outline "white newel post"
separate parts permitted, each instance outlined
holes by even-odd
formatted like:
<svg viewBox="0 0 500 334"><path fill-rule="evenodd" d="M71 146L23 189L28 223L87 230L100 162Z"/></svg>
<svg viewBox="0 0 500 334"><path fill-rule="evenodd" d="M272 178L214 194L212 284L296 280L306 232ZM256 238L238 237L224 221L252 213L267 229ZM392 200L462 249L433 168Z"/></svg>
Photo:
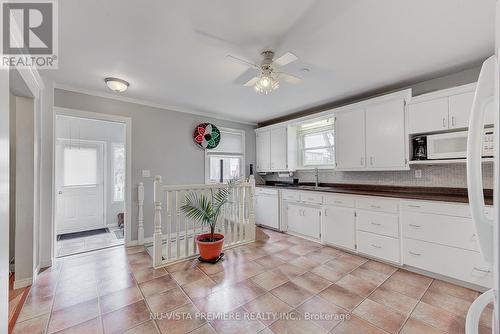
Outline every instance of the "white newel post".
<svg viewBox="0 0 500 334"><path fill-rule="evenodd" d="M250 175L249 180L250 186L251 184L249 196L248 202L249 201L248 205L249 207L249 214L250 234L251 240L255 240L255 228L254 205L254 198L255 184L255 180L254 175Z"/></svg>
<svg viewBox="0 0 500 334"><path fill-rule="evenodd" d="M154 267L160 266L162 262L162 242L161 219L161 211L162 189L162 180L161 176L156 176L154 182L154 204L155 208L154 221L153 246L153 263Z"/></svg>
<svg viewBox="0 0 500 334"><path fill-rule="evenodd" d="M138 239L138 244L143 246L144 242L144 190L144 185L141 181L138 186Z"/></svg>

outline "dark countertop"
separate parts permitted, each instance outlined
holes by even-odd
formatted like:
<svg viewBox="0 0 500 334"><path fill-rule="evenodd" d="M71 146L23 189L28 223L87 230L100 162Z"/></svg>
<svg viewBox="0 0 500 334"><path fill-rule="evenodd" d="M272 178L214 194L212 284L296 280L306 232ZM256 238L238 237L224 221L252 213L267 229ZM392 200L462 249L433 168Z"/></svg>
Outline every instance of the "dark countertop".
<svg viewBox="0 0 500 334"><path fill-rule="evenodd" d="M259 187L268 187L293 190L310 191L317 191L321 192L373 196L433 201L453 202L460 203L468 203L468 196L466 188L430 187L412 187L396 186L374 185L350 184L324 183L320 184L320 189L314 188L314 183L302 183L295 185L290 183L268 182L263 185L256 185ZM489 205L493 204L493 189L484 189L485 204Z"/></svg>

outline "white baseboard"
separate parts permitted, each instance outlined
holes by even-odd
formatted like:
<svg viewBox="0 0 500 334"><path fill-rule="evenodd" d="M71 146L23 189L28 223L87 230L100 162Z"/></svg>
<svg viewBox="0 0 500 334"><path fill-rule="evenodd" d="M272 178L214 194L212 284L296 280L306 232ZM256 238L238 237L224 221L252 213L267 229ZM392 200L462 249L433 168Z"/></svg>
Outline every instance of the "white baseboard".
<svg viewBox="0 0 500 334"><path fill-rule="evenodd" d="M32 277L31 277L20 280L15 280L14 283L14 289L17 289L25 287L32 285L33 279Z"/></svg>

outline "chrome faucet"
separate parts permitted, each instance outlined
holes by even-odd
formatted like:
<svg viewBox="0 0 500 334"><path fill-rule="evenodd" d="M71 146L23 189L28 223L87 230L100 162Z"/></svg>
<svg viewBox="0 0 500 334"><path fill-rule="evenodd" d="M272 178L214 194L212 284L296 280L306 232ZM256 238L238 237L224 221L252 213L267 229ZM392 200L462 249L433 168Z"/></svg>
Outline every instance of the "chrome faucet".
<svg viewBox="0 0 500 334"><path fill-rule="evenodd" d="M319 187L319 172L318 168L315 168L315 186L316 188Z"/></svg>

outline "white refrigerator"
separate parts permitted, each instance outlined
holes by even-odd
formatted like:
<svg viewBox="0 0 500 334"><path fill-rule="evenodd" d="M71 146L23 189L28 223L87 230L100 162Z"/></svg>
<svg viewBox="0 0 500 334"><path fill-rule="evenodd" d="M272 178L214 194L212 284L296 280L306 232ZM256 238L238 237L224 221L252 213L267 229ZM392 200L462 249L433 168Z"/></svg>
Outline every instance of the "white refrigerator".
<svg viewBox="0 0 500 334"><path fill-rule="evenodd" d="M482 256L486 262L490 264L493 272L493 280L492 289L487 291L477 298L471 305L466 318L466 334L477 334L480 316L487 305L494 303L494 312L492 322L492 333L500 334L499 320L500 316L499 298L500 284L500 250L499 246L500 236L499 222L500 212L499 198L500 182L500 162L499 155L500 131L498 131L500 122L499 102L500 96L499 73L500 19L500 4L497 0L496 17L496 33L495 54L483 62L477 85L469 125L467 160L467 176L469 199L472 218L474 222ZM485 111L493 107L495 118L495 132L494 187L494 219L489 219L485 216L483 191L481 159L484 122Z"/></svg>

